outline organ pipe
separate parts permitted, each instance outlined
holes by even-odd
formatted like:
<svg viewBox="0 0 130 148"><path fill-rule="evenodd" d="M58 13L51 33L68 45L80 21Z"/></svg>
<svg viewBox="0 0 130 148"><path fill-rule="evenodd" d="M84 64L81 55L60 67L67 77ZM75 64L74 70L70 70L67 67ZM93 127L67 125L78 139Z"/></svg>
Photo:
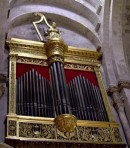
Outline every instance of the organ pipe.
<svg viewBox="0 0 130 148"><path fill-rule="evenodd" d="M52 84L53 94L56 110L56 114L58 115L62 114L69 113L71 112L69 102L68 96L69 98L67 87L65 80L65 78L63 72L63 67L62 67L60 62L55 62L51 64L50 68L52 80Z"/></svg>
<svg viewBox="0 0 130 148"><path fill-rule="evenodd" d="M17 106L17 114L21 115L32 116L39 116L50 117L54 117L54 113L52 100L52 96L51 94L49 81L43 78L38 72L33 69L28 72L27 72L21 76L17 79L17 102L16 100Z"/></svg>
<svg viewBox="0 0 130 148"><path fill-rule="evenodd" d="M93 84L88 80L82 76L78 76L71 81L70 84L68 84L70 96L70 101L72 109L72 113L79 119L85 120L100 121L108 121L107 114L105 110L104 105L103 103L101 94L98 87Z"/></svg>

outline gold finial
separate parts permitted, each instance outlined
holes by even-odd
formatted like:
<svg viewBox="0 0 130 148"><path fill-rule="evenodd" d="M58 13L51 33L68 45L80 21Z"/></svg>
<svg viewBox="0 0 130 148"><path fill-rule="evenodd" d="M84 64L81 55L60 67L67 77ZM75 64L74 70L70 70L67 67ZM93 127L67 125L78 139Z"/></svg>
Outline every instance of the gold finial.
<svg viewBox="0 0 130 148"><path fill-rule="evenodd" d="M36 24L40 23L44 20L46 24L49 28L48 30L47 28L47 32L46 30L44 35L48 40L56 38L54 39L58 38L56 39L61 39L61 37L59 29L58 30L55 22L52 23L52 25L49 24L46 18L43 14L38 12L39 13L34 13L35 16L40 16L40 20L36 21L37 22L32 22L40 39L42 42L43 40L43 38Z"/></svg>

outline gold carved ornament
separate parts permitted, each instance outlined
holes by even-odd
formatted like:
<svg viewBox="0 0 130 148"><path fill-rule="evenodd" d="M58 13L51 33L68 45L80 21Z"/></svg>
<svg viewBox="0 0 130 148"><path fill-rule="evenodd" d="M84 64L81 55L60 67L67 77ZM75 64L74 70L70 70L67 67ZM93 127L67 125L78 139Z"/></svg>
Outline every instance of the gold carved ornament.
<svg viewBox="0 0 130 148"><path fill-rule="evenodd" d="M43 40L43 38L39 31L37 25L35 25L43 21L44 20L46 24L49 28L45 32L44 36L45 36L47 40L45 44L44 43L44 48L45 48L48 59L49 64L54 63L52 62L58 61L63 63L64 61L64 55L67 50L68 50L68 46L65 44L61 38L61 35L59 29L58 30L55 22L53 22L51 26L47 21L46 17L41 13L35 13L36 16L40 16L40 20L35 22L33 22L33 24L39 37L42 42Z"/></svg>

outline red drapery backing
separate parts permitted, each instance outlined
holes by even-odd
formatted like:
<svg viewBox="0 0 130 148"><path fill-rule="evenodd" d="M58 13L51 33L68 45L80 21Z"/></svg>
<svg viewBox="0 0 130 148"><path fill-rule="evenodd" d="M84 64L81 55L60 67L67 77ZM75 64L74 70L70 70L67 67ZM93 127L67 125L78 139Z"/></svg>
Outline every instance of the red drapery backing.
<svg viewBox="0 0 130 148"><path fill-rule="evenodd" d="M45 78L49 80L50 79L49 72L49 68L44 66L33 65L29 64L25 64L17 63L16 66L16 78L17 78L27 72L31 70L32 69L36 70L38 73L39 73Z"/></svg>
<svg viewBox="0 0 130 148"><path fill-rule="evenodd" d="M27 72L32 69L34 69L39 73L45 78L49 80L50 80L49 67L34 65L29 64L25 64L17 63L16 68L16 78L17 78ZM93 84L98 86L98 84L95 72L85 71L75 70L65 69L66 80L68 84L74 77L81 75L82 76L83 76L93 83Z"/></svg>
<svg viewBox="0 0 130 148"><path fill-rule="evenodd" d="M82 76L83 76L93 83L94 85L98 86L98 84L95 72L85 71L75 70L65 69L66 80L68 84L74 77L81 75Z"/></svg>

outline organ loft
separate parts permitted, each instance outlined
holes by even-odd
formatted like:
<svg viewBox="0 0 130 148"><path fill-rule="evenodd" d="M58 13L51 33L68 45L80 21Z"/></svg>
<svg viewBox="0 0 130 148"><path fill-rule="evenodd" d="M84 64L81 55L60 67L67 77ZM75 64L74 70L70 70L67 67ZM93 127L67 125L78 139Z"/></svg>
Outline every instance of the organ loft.
<svg viewBox="0 0 130 148"><path fill-rule="evenodd" d="M101 52L78 48L67 45L62 38L62 34L55 23L50 24L46 18L42 13L35 13L35 17L40 20L33 22L33 25L40 40L41 41L35 41L13 38L7 41L9 49L9 94L7 122L7 130L6 143L14 147L19 148L29 147L33 148L38 147L50 147L54 148L61 147L71 147L75 148L79 147L112 148L124 148L125 146L120 134L119 128L119 124L115 122L110 104L102 79L100 69L100 61L102 56L103 56ZM38 26L41 22L46 24L47 28L44 33L44 37L40 32Z"/></svg>

